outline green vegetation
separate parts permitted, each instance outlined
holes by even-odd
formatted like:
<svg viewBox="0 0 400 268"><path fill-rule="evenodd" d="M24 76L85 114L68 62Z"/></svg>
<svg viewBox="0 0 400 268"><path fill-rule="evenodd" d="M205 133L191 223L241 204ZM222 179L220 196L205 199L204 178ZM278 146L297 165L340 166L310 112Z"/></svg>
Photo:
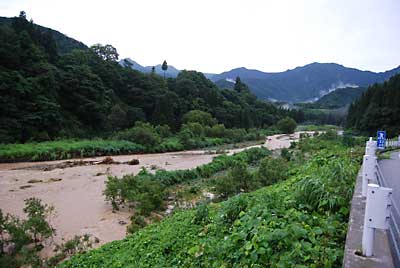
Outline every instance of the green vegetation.
<svg viewBox="0 0 400 268"><path fill-rule="evenodd" d="M362 94L361 98L356 101L350 106L346 125L347 127L369 135L376 135L376 130L386 130L389 137L396 136L400 133L400 75L395 75L387 81L382 84L376 84L368 88L366 92Z"/></svg>
<svg viewBox="0 0 400 268"><path fill-rule="evenodd" d="M289 134L293 133L297 126L296 122L292 119L288 117L281 119L277 124L277 128L283 132L284 133Z"/></svg>
<svg viewBox="0 0 400 268"><path fill-rule="evenodd" d="M221 203L201 204L194 210L179 211L159 223L152 224L138 231L121 241L114 241L88 253L74 256L60 267L222 267L341 267L349 210L349 203L363 152L362 146L352 149L344 145L343 140L332 132L310 139L302 139L294 148L290 149L293 158L285 171L273 167L284 164L285 160L277 159L273 163L271 158L263 160L260 168L255 171L264 177L270 186L248 193L242 193ZM235 163L231 177L240 172L241 177L248 178L252 172ZM166 177L162 181L179 181L175 178L171 180ZM215 170L204 174L212 174ZM186 171L176 171L180 174Z"/></svg>
<svg viewBox="0 0 400 268"><path fill-rule="evenodd" d="M32 161L56 160L61 159L65 159L77 157L84 157L104 155L109 155L135 153L142 152L146 149L141 145L126 141L118 141L97 139L99 140L65 140L36 143L16 144L6 144L4 145L0 144L0 162Z"/></svg>
<svg viewBox="0 0 400 268"><path fill-rule="evenodd" d="M296 131L324 131L335 130L339 130L339 127L335 125L315 125L312 124L308 125L298 125L296 129Z"/></svg>

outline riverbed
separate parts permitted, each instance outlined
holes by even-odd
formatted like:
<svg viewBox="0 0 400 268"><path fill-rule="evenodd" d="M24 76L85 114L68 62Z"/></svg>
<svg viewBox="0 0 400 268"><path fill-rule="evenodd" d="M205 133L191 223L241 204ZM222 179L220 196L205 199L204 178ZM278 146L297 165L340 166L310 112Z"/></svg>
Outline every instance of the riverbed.
<svg viewBox="0 0 400 268"><path fill-rule="evenodd" d="M104 183L108 175L121 176L127 174L137 174L142 168L171 170L188 169L211 162L214 157L218 155L214 152L203 150L188 151L156 154L147 154L112 156L113 160L124 164L100 164L105 157L101 157L58 161L32 162L5 164L0 164L0 209L5 213L9 213L24 218L23 208L25 199L32 197L40 198L43 202L54 206L56 213L50 220L51 224L57 230L53 240L58 243L71 238L75 235L89 234L98 238L100 242L95 247L114 240L124 239L126 232L126 227L133 212L123 209L117 212L113 212L110 204L105 201L102 193L105 187ZM263 146L271 150L290 147L290 143L299 139L300 131L290 135L276 135L266 137L266 143L243 148L228 150L229 155L249 148ZM64 166L68 161L73 162L92 163L86 165ZM125 163L133 159L139 159L139 165L130 165Z"/></svg>

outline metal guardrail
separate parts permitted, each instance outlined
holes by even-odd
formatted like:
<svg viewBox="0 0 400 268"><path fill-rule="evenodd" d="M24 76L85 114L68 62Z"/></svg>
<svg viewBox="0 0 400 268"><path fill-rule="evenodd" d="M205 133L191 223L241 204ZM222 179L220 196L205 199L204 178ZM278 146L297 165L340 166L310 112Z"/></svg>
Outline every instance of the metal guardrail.
<svg viewBox="0 0 400 268"><path fill-rule="evenodd" d="M391 216L391 211L392 189L382 186L384 178L378 166L377 159L375 155L378 145L371 137L366 143L365 154L363 157L362 176L362 196L366 198L364 220L362 242L362 252L364 256L369 257L374 256L374 250L375 230L378 229L388 230Z"/></svg>

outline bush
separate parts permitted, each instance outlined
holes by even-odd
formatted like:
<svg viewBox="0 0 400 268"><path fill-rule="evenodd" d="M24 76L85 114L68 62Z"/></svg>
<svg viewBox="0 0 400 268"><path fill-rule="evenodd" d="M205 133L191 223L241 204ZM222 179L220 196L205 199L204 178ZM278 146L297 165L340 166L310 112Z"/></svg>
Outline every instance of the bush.
<svg viewBox="0 0 400 268"><path fill-rule="evenodd" d="M114 138L118 140L124 140L134 142L145 146L148 148L154 147L155 146L161 142L161 138L159 134L157 133L155 129L151 124L138 121L139 122L136 122L134 127L120 132L115 135Z"/></svg>
<svg viewBox="0 0 400 268"><path fill-rule="evenodd" d="M290 161L292 157L292 155L288 149L287 148L283 148L281 151L281 157L287 161Z"/></svg>
<svg viewBox="0 0 400 268"><path fill-rule="evenodd" d="M136 208L139 213L147 216L151 211L161 209L163 204L164 192L165 187L160 180L157 180L154 175L149 173L145 170L143 170L137 175L126 175L119 179L116 177L109 176L106 182L106 187L103 193L105 196L107 201L111 201L114 209L118 209L118 205L122 203L128 202L136 205Z"/></svg>
<svg viewBox="0 0 400 268"><path fill-rule="evenodd" d="M253 189L257 188L255 177L248 171L246 162L241 161L236 161L232 168L226 176L220 178L215 181L215 190L224 197L227 197L236 194L240 192L247 192Z"/></svg>
<svg viewBox="0 0 400 268"><path fill-rule="evenodd" d="M284 133L289 134L294 133L295 130L297 126L297 124L292 118L288 117L286 117L277 122L277 125L278 129Z"/></svg>
<svg viewBox="0 0 400 268"><path fill-rule="evenodd" d="M241 196L238 196L234 198L234 199L227 203L225 205L222 209L222 213L221 218L224 223L230 225L236 220L239 218L240 214L246 211L248 204L248 200Z"/></svg>
<svg viewBox="0 0 400 268"><path fill-rule="evenodd" d="M209 220L209 212L208 208L207 203L203 202L201 204L197 206L197 207L193 221L194 224L202 225L203 224L207 224Z"/></svg>
<svg viewBox="0 0 400 268"><path fill-rule="evenodd" d="M147 224L144 217L141 215L139 215L135 214L135 215L131 217L131 223L127 228L127 233L134 233L140 229L146 226Z"/></svg>
<svg viewBox="0 0 400 268"><path fill-rule="evenodd" d="M183 116L182 120L184 124L191 123L198 123L204 126L212 126L218 123L217 122L217 121L210 113L199 110L191 110Z"/></svg>
<svg viewBox="0 0 400 268"><path fill-rule="evenodd" d="M266 157L261 161L260 166L258 172L258 179L262 186L273 184L286 178L288 169L288 163L284 160L282 158L278 158Z"/></svg>

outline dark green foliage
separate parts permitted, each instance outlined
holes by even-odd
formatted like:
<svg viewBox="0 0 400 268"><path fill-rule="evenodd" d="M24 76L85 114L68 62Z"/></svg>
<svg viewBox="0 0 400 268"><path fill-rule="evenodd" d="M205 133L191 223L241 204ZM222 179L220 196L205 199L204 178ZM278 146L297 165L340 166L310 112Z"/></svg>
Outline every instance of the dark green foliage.
<svg viewBox="0 0 400 268"><path fill-rule="evenodd" d="M198 225L207 224L209 221L209 209L206 203L202 202L204 203L199 204L197 207L193 221L194 224L200 224Z"/></svg>
<svg viewBox="0 0 400 268"><path fill-rule="evenodd" d="M133 142L144 146L148 148L151 148L155 146L161 142L161 138L156 129L151 124L147 123L139 122L140 121L136 122L134 127L120 132L116 134L114 138L118 140L124 140Z"/></svg>
<svg viewBox="0 0 400 268"><path fill-rule="evenodd" d="M291 118L287 117L282 119L277 123L277 128L283 132L284 133L290 134L293 133L297 126L296 122Z"/></svg>
<svg viewBox="0 0 400 268"><path fill-rule="evenodd" d="M183 121L183 123L198 123L204 126L212 126L216 124L218 122L217 121L210 113L198 110L192 110L185 114L182 119Z"/></svg>
<svg viewBox="0 0 400 268"><path fill-rule="evenodd" d="M140 229L146 226L147 224L144 217L142 215L136 214L135 215L131 217L131 223L127 228L127 233L134 233Z"/></svg>
<svg viewBox="0 0 400 268"><path fill-rule="evenodd" d="M139 214L144 215L149 215L150 212L154 210L158 210L162 208L164 195L165 185L155 176L143 169L138 175L125 175L120 179L116 177L109 176L106 182L106 188L103 193L107 200L111 201L113 208L118 210L118 206L123 203L135 203L135 206Z"/></svg>
<svg viewBox="0 0 400 268"><path fill-rule="evenodd" d="M290 151L286 148L283 148L281 151L281 157L287 161L290 161L292 157L292 155Z"/></svg>
<svg viewBox="0 0 400 268"><path fill-rule="evenodd" d="M215 183L215 191L224 197L228 197L237 194L241 192L247 192L256 188L257 188L255 179L254 175L249 172L247 168L247 163L240 161L236 161L226 176L217 179Z"/></svg>
<svg viewBox="0 0 400 268"><path fill-rule="evenodd" d="M266 157L268 158L264 158L260 163L260 165L257 176L262 186L273 184L286 178L287 178L287 174L289 167L289 163L283 159L282 158L278 158Z"/></svg>
<svg viewBox="0 0 400 268"><path fill-rule="evenodd" d="M386 130L389 137L398 135L400 132L400 75L395 75L387 81L382 84L376 84L368 88L366 92L362 94L361 98L356 101L350 106L346 126L349 128L374 136L376 135L377 130Z"/></svg>

